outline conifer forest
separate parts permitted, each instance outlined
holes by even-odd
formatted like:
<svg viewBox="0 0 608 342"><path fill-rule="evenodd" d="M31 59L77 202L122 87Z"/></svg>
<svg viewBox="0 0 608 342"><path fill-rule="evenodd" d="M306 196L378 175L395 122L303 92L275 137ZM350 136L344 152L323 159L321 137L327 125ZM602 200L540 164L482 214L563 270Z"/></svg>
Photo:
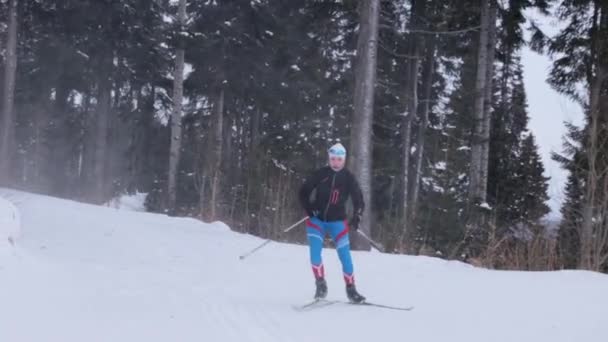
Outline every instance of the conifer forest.
<svg viewBox="0 0 608 342"><path fill-rule="evenodd" d="M348 150L347 165L360 183L366 205L360 229L392 253L423 255L464 261L490 268L529 270L583 269L608 272L608 0L53 0L1 0L0 5L0 186L98 204L125 194L144 193L148 211L226 223L236 231L298 244L307 241L300 229L283 234L282 230L307 215L298 202L298 189L312 171L327 164L327 148L340 141ZM585 117L583 126L567 123L562 147L551 156L568 173L558 222L547 221L550 181L531 127L521 52L525 47L552 59L546 82L556 91L580 105ZM532 10L545 20L559 23L556 33L548 34L528 15ZM369 250L369 244L353 235L355 247Z"/></svg>

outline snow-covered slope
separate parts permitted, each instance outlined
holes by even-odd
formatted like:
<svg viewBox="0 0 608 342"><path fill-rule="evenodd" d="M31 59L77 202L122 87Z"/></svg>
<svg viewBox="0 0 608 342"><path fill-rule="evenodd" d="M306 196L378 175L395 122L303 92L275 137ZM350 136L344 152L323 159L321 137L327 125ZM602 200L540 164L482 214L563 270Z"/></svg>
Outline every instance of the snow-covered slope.
<svg viewBox="0 0 608 342"><path fill-rule="evenodd" d="M232 232L223 224L204 224L191 219L170 218L162 215L117 210L1 189L0 197L10 198L20 211L22 232L17 246L0 254L0 342L182 341L277 342L303 341L464 341L469 342L608 341L608 331L605 326L608 315L608 276L589 272L570 271L545 273L503 272L478 269L459 263L430 258L387 255L376 253L354 253L359 290L371 301L396 305L416 306L413 311L403 312L339 304L307 312L294 312L292 305L307 302L314 292L306 247L274 243L244 261L237 256L261 242L257 238ZM344 299L344 293L338 262L333 250L325 250L325 257L331 298Z"/></svg>

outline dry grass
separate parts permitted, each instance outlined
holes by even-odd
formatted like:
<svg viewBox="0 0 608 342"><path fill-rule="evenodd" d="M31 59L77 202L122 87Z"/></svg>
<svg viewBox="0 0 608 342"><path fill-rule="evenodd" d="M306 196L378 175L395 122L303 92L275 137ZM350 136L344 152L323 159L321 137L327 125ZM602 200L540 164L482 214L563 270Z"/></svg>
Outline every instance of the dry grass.
<svg viewBox="0 0 608 342"><path fill-rule="evenodd" d="M540 229L530 237L526 239L517 238L512 236L506 236L497 240L495 235L491 234L487 248L481 256L475 260L471 260L470 263L479 266L498 269L541 271L554 270L559 267L559 262L557 254L557 243L556 239L548 236Z"/></svg>

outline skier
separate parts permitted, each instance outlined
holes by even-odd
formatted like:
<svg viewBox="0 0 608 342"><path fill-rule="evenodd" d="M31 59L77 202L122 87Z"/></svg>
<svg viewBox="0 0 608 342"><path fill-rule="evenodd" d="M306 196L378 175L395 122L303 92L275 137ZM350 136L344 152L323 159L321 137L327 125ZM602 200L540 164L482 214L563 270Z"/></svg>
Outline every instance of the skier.
<svg viewBox="0 0 608 342"><path fill-rule="evenodd" d="M350 251L349 228L355 231L358 229L364 207L364 203L362 193L358 183L353 174L345 168L346 150L342 144L337 143L328 150L329 166L319 169L309 176L301 187L299 193L299 200L309 216L306 226L311 262L316 285L315 299L324 299L327 294L327 284L324 277L324 268L321 256L325 235L329 233L336 246L337 252L342 265L347 297L351 302L358 303L365 301L365 297L358 293L355 286L353 265ZM349 197L353 200L354 213L348 223L346 220L346 214L345 205ZM315 189L316 193L311 202L311 195Z"/></svg>

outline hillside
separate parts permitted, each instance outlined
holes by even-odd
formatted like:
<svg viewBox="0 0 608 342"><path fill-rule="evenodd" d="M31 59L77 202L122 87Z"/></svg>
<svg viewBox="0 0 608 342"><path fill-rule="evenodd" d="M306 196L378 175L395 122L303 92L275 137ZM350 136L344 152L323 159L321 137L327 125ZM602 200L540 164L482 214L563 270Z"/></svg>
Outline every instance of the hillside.
<svg viewBox="0 0 608 342"><path fill-rule="evenodd" d="M478 269L461 263L432 258L363 253L354 254L359 289L372 302L416 307L408 312L338 304L306 312L295 311L291 306L308 302L314 291L306 246L273 243L244 261L239 261L239 255L260 243L258 238L233 232L222 223L205 224L195 220L90 205L4 189L0 189L0 197L14 203L21 217L20 234L15 246L0 243L0 342L79 341L229 341L292 342L301 341L464 341L469 342L608 341L605 321L608 316L608 275L578 271L544 272L509 272ZM338 259L332 249L324 252L331 299L345 299ZM0 214L8 212L6 201L0 201Z"/></svg>

